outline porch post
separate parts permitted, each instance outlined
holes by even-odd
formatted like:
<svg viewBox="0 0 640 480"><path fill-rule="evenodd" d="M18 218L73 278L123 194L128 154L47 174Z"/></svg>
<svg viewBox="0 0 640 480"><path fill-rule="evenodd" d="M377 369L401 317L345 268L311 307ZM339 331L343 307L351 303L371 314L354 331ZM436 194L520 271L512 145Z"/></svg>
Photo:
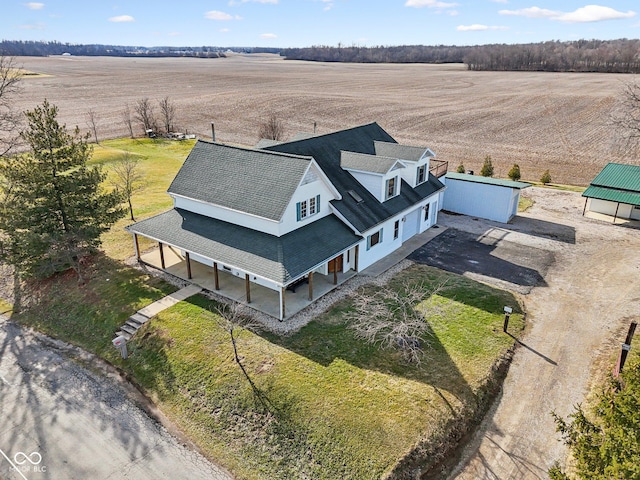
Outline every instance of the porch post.
<svg viewBox="0 0 640 480"><path fill-rule="evenodd" d="M163 270L166 268L165 265L165 259L164 255L163 246L162 242L159 242L159 249L161 264L161 266Z"/></svg>
<svg viewBox="0 0 640 480"><path fill-rule="evenodd" d="M313 301L313 273L315 272L310 272L308 275L308 297L310 301Z"/></svg>
<svg viewBox="0 0 640 480"><path fill-rule="evenodd" d="M355 270L356 274L358 272L358 268L359 250L359 245L356 245L355 250L354 271Z"/></svg>
<svg viewBox="0 0 640 480"><path fill-rule="evenodd" d="M614 224L617 219L618 210L620 205L620 202L618 202L617 205L614 217L614 218L613 222Z"/></svg>
<svg viewBox="0 0 640 480"><path fill-rule="evenodd" d="M138 237L136 233L133 234L134 244L134 249L136 257L136 258L139 262L141 258L140 256L140 252L139 243Z"/></svg>
<svg viewBox="0 0 640 480"><path fill-rule="evenodd" d="M214 262L213 264L214 272L214 276L215 290L220 290L219 281L218 267L217 262Z"/></svg>
<svg viewBox="0 0 640 480"><path fill-rule="evenodd" d="M250 289L250 285L249 274L245 274L245 283L246 293L247 303L251 303Z"/></svg>
<svg viewBox="0 0 640 480"><path fill-rule="evenodd" d="M582 215L584 216L586 212L586 210L588 199L589 198L585 197L585 201Z"/></svg>
<svg viewBox="0 0 640 480"><path fill-rule="evenodd" d="M281 287L280 292L279 290L280 302L280 319L278 320L282 321L284 320L285 312L285 287Z"/></svg>
<svg viewBox="0 0 640 480"><path fill-rule="evenodd" d="M334 263L333 280L333 284L336 285L337 285L337 262Z"/></svg>
<svg viewBox="0 0 640 480"><path fill-rule="evenodd" d="M192 274L191 270L190 257L189 252L185 252L185 256L187 269L187 273L188 279L192 280Z"/></svg>

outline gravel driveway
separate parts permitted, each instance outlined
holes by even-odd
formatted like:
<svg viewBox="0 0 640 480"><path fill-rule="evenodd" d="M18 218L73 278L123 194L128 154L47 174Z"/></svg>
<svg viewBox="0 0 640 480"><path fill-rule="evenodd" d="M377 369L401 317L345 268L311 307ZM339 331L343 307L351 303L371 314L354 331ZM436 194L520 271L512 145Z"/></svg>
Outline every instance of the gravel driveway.
<svg viewBox="0 0 640 480"><path fill-rule="evenodd" d="M462 458L448 478L466 480L491 479L546 479L548 469L556 459L565 462L566 448L559 442L550 411L567 417L574 405L585 400L596 362L611 368L630 321L637 318L640 310L640 230L612 225L582 217L583 200L578 193L529 188L524 192L537 203L507 225L460 216L442 214L439 223L460 232L462 238L476 237L481 243L491 245L491 252L500 252L500 244L509 243L503 251L511 253L502 262L517 261L517 246L521 247L523 258L529 258L527 251L546 252L537 262L524 261L524 266L540 273L541 281L522 297L527 313L527 329L522 339L523 346L517 350L500 395L478 431L462 453ZM521 285L506 278L468 269L463 274L518 291Z"/></svg>

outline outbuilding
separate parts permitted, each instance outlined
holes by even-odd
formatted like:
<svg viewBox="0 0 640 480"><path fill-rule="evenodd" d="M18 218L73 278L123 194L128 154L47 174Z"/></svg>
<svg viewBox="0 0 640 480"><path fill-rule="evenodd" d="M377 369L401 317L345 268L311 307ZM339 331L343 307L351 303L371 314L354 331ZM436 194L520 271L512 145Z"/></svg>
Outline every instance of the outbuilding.
<svg viewBox="0 0 640 480"><path fill-rule="evenodd" d="M608 163L582 194L585 199L583 215L592 216L606 215L613 218L614 223L619 219L640 220L640 166L614 163Z"/></svg>
<svg viewBox="0 0 640 480"><path fill-rule="evenodd" d="M446 186L446 191L443 195L442 205L444 210L452 212L505 223L509 222L517 212L521 189L531 186L528 183L460 173L449 172L441 179Z"/></svg>

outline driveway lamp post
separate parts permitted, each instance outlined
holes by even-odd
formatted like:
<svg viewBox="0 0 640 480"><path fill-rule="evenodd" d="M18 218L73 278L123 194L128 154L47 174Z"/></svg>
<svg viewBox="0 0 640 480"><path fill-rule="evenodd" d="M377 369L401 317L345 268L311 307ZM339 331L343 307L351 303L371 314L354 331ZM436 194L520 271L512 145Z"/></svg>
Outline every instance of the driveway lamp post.
<svg viewBox="0 0 640 480"><path fill-rule="evenodd" d="M503 310L505 314L503 328L503 332L507 332L510 315L513 311L511 307L507 306L505 306Z"/></svg>

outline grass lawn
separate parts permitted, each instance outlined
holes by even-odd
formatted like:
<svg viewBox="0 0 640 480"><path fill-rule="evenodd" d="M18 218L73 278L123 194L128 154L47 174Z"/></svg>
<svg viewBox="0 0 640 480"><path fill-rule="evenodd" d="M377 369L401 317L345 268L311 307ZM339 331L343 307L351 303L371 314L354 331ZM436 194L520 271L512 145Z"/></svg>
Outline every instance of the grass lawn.
<svg viewBox="0 0 640 480"><path fill-rule="evenodd" d="M450 288L416 307L423 308L436 303L446 316L432 321L433 334L426 339L431 345L421 367L405 364L397 352L383 351L356 338L344 320L344 312L351 307L347 299L297 333L284 338L262 333L243 332L238 343L242 360L254 383L268 400L269 409L262 406L234 360L230 340L208 308L212 302L199 296L165 311L145 326L131 344L129 361L116 360L211 457L223 463L242 479L298 478L329 479L376 479L389 472L417 444L438 441L443 425L454 416L475 411L483 402L483 388L492 375L492 365L513 345L513 339L502 332L503 305L515 306L510 326L517 335L524 323L516 300L511 294L426 266L414 266L397 276L391 285L398 289L404 281L439 283L445 278Z"/></svg>
<svg viewBox="0 0 640 480"><path fill-rule="evenodd" d="M136 220L146 218L171 208L172 202L166 191L194 144L193 140L176 141L161 139L127 139L105 140L99 145L94 145L94 152L90 164L103 166L107 173L111 164L121 158L127 151L132 157L140 159L140 171L143 175L145 180L144 189L133 196L132 201ZM103 249L108 256L118 260L122 260L133 255L133 246L131 235L124 230L125 226L133 223L128 216L114 225L112 229L103 236ZM152 244L146 239L140 237L140 248L144 250Z"/></svg>

